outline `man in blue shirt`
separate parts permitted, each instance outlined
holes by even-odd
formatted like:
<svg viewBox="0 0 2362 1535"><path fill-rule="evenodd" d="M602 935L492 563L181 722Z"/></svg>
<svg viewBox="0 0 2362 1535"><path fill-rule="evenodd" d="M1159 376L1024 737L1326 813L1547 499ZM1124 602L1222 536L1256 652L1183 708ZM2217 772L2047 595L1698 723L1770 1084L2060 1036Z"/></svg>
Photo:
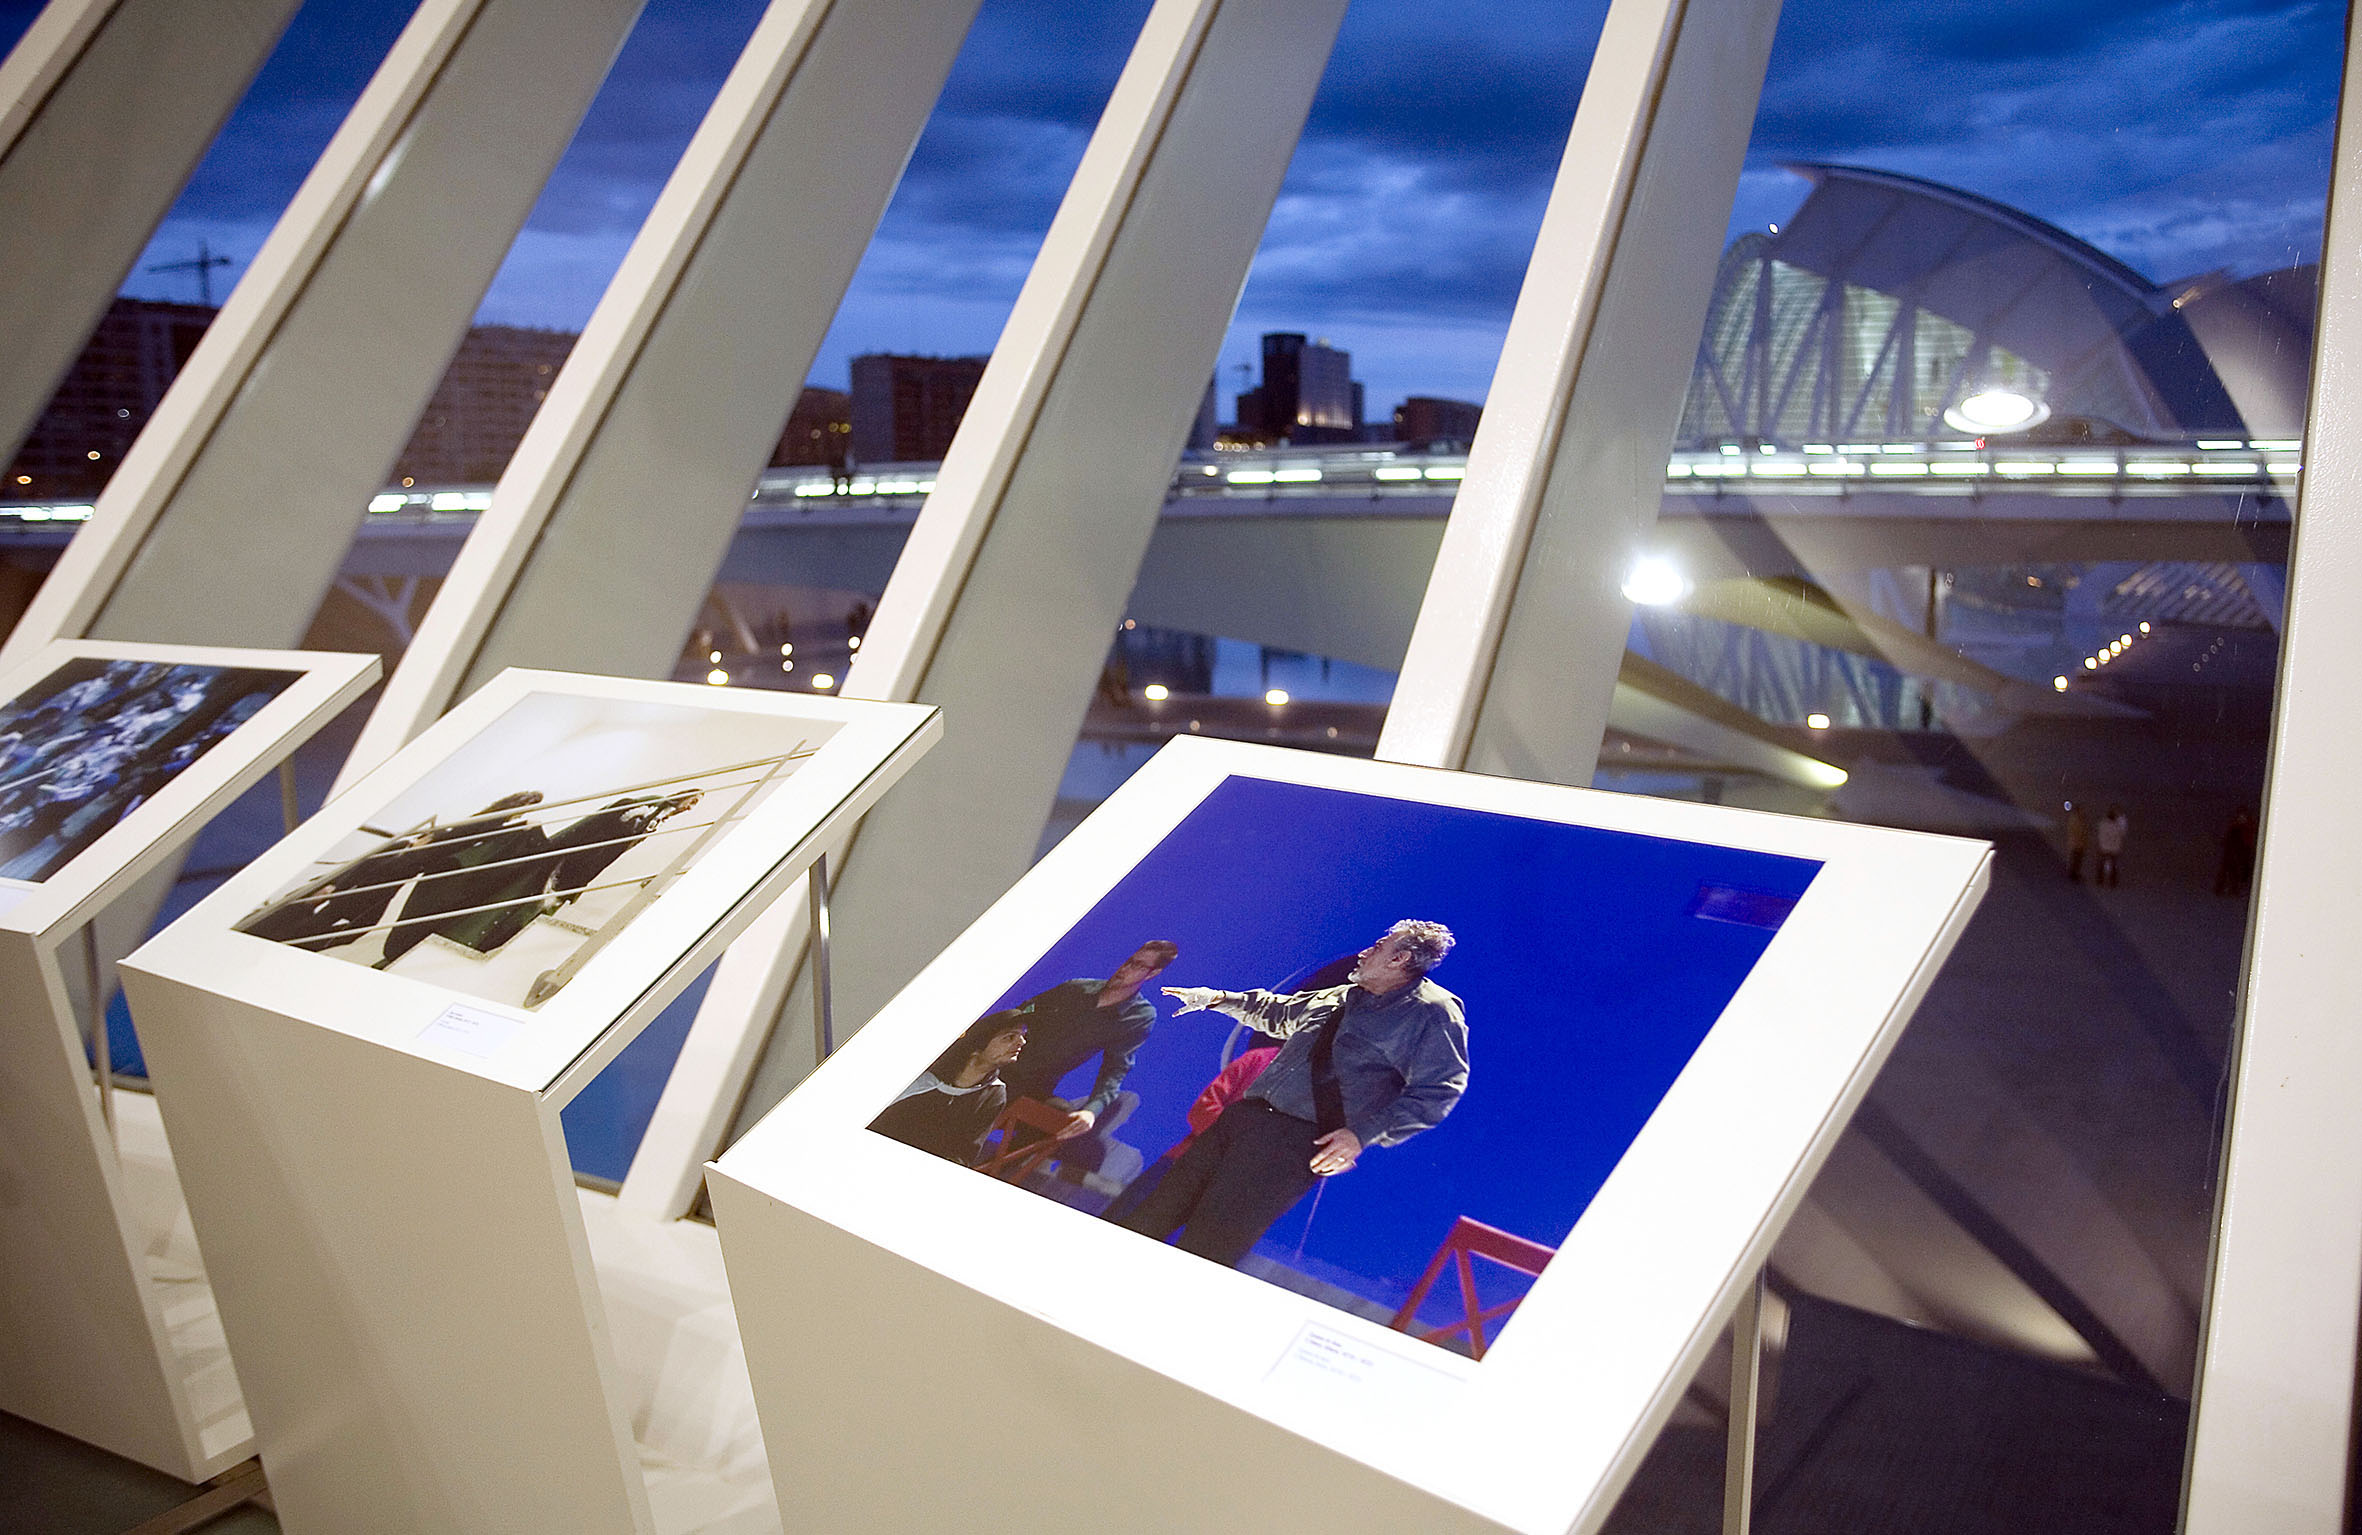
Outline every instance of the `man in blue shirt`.
<svg viewBox="0 0 2362 1535"><path fill-rule="evenodd" d="M1461 1000L1426 977L1455 942L1441 923L1405 920L1358 956L1349 985L1284 995L1260 990L1233 992L1204 988L1165 988L1185 1012L1211 1008L1283 1043L1280 1052L1243 1097L1192 1142L1155 1190L1121 1224L1162 1241L1178 1230L1180 1248L1234 1267L1318 1179L1350 1170L1367 1147L1393 1145L1441 1122L1464 1092L1468 1078L1467 1036Z"/></svg>
<svg viewBox="0 0 2362 1535"><path fill-rule="evenodd" d="M1109 977L1072 979L1030 998L1011 1011L1023 1016L1030 1027L1024 1056L1001 1073L1011 1099L1030 1096L1066 1110L1069 1118L1056 1137L1065 1142L1085 1134L1109 1111L1158 1017L1154 1004L1138 994L1179 952L1168 939L1147 941ZM1100 1063L1091 1091L1075 1103L1051 1099L1063 1078L1096 1055Z"/></svg>

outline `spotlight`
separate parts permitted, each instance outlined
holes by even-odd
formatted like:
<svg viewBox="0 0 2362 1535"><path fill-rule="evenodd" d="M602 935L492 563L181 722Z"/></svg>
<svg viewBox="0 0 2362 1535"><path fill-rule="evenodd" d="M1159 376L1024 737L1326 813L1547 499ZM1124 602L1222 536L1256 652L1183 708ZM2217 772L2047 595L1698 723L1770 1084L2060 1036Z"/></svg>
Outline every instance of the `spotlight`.
<svg viewBox="0 0 2362 1535"><path fill-rule="evenodd" d="M1805 723L1810 729L1818 731L1830 728L1832 722L1830 716L1826 713L1815 711L1807 715Z"/></svg>
<svg viewBox="0 0 2362 1535"><path fill-rule="evenodd" d="M1169 688L1161 683L1150 683L1143 688L1143 697L1152 702L1162 702L1169 698L1170 694Z"/></svg>
<svg viewBox="0 0 2362 1535"><path fill-rule="evenodd" d="M1969 395L1943 412L1943 419L1955 429L1977 435L2005 435L2029 430L2049 417L2049 409L2045 404L2012 387L1992 386Z"/></svg>
<svg viewBox="0 0 2362 1535"><path fill-rule="evenodd" d="M1659 606L1677 603L1691 591L1690 583L1675 564L1662 556L1644 555L1634 561L1622 587L1623 596L1636 604Z"/></svg>

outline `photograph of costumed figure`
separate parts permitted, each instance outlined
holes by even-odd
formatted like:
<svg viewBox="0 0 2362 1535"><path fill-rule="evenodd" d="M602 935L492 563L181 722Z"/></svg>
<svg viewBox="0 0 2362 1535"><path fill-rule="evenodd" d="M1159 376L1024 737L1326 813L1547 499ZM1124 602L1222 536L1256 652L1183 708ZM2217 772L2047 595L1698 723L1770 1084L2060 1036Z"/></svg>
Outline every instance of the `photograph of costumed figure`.
<svg viewBox="0 0 2362 1535"><path fill-rule="evenodd" d="M1137 1233L1480 1359L1820 870L1817 861L1236 776L1220 784L871 1123L870 1129Z"/></svg>
<svg viewBox="0 0 2362 1535"><path fill-rule="evenodd" d="M538 1008L819 749L834 727L808 720L559 694L530 694L369 817L310 870L237 924L238 931L508 1005Z"/></svg>
<svg viewBox="0 0 2362 1535"><path fill-rule="evenodd" d="M302 672L78 657L65 663L0 708L0 878L32 882L46 879L299 679Z"/></svg>

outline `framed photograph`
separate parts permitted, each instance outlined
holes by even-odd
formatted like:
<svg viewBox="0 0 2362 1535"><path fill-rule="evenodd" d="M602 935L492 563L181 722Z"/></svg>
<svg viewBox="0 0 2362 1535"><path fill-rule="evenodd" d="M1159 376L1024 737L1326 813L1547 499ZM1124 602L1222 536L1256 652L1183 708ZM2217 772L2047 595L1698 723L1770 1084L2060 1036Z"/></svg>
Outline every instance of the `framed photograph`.
<svg viewBox="0 0 2362 1535"><path fill-rule="evenodd" d="M908 1264L1512 1529L1567 1530L1604 1506L1676 1398L1984 888L1983 843L1215 742L1173 742L717 1166L732 1183L858 1238L856 1269ZM733 1260L733 1282L754 1355L765 1280ZM804 1275L852 1295L900 1293L877 1272ZM737 1201L717 1196L727 1250Z"/></svg>
<svg viewBox="0 0 2362 1535"><path fill-rule="evenodd" d="M932 740L939 727L930 707L512 670L494 680L222 889L180 926L214 919L227 929L255 1001L275 986L311 1020L522 1085L544 1086L572 1066L664 979L706 959L819 851L826 834L870 803ZM595 1051L600 1063L625 1041Z"/></svg>
<svg viewBox="0 0 2362 1535"><path fill-rule="evenodd" d="M0 684L0 924L37 932L95 909L164 856L172 830L218 810L267 770L272 748L322 723L360 694L378 673L374 656L67 641L48 646Z"/></svg>

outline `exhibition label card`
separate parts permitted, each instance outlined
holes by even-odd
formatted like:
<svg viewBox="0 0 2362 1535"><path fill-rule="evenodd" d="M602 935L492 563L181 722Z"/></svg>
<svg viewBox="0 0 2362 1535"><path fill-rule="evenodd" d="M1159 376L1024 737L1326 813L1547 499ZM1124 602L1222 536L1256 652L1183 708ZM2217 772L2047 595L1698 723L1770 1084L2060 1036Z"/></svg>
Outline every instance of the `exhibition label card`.
<svg viewBox="0 0 2362 1535"><path fill-rule="evenodd" d="M523 1027L519 1020L463 1004L452 1004L417 1036L421 1044L481 1059L489 1059Z"/></svg>

